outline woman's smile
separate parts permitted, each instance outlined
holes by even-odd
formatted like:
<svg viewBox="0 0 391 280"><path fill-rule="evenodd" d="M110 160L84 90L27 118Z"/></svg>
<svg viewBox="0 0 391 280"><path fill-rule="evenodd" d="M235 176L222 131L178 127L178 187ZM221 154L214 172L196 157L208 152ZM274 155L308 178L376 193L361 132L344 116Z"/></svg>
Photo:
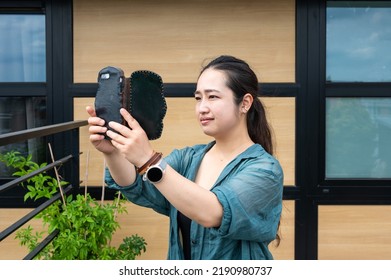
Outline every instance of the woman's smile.
<svg viewBox="0 0 391 280"><path fill-rule="evenodd" d="M214 118L210 117L201 117L200 120L201 125L205 126L209 124L210 122L214 120Z"/></svg>

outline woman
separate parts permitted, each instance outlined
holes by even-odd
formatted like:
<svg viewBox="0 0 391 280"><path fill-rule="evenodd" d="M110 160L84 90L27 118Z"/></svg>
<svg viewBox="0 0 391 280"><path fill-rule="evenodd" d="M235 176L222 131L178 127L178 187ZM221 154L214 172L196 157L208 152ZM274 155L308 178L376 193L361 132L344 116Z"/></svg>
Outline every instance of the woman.
<svg viewBox="0 0 391 280"><path fill-rule="evenodd" d="M231 56L220 56L209 63L200 73L195 94L196 108L196 116L204 133L214 138L211 143L175 150L165 158L161 158L160 153L155 153L145 133L136 120L124 108L120 111L130 128L114 122L108 124L118 133L105 129L103 120L96 117L94 109L88 106L90 140L95 147L104 154L109 171L107 181L109 187L120 190L132 203L151 208L160 213L170 217L170 237L168 259L273 259L268 247L269 243L278 237L277 233L282 207L283 172L279 163L272 155L272 142L270 130L262 104L257 97L258 83L257 77L246 62ZM111 141L103 139L105 132Z"/></svg>

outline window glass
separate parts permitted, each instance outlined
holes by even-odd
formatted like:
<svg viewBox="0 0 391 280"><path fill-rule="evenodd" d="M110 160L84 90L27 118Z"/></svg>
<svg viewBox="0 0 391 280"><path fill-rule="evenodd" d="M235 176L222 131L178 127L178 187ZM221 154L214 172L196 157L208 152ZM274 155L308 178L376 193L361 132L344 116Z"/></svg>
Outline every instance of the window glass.
<svg viewBox="0 0 391 280"><path fill-rule="evenodd" d="M353 178L357 179L374 178L391 178L391 98L326 98L326 178Z"/></svg>
<svg viewBox="0 0 391 280"><path fill-rule="evenodd" d="M3 134L27 129L39 127L46 125L46 99L42 97L0 97L0 134ZM37 139L33 138L26 141L11 144L4 146L0 146L0 154L4 154L10 151L18 151L24 156L31 154L36 162L44 162L46 154L43 139ZM0 177L8 177L12 175L13 171L5 166L1 161L0 164Z"/></svg>
<svg viewBox="0 0 391 280"><path fill-rule="evenodd" d="M23 14L19 15L11 14L0 14L0 82L46 82L46 59L45 26L45 15L37 14Z"/></svg>
<svg viewBox="0 0 391 280"><path fill-rule="evenodd" d="M391 1L328 1L327 7L326 28L326 77L327 81L336 82L391 82L391 57L390 53L391 39Z"/></svg>

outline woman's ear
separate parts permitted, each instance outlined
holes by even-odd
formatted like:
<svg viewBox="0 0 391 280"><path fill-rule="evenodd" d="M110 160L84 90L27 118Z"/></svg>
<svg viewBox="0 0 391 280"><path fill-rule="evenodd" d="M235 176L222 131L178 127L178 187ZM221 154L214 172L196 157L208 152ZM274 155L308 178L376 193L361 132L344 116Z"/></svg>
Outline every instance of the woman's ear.
<svg viewBox="0 0 391 280"><path fill-rule="evenodd" d="M243 113L247 113L252 105L253 101L253 97L250 93L246 93L243 98L241 108Z"/></svg>

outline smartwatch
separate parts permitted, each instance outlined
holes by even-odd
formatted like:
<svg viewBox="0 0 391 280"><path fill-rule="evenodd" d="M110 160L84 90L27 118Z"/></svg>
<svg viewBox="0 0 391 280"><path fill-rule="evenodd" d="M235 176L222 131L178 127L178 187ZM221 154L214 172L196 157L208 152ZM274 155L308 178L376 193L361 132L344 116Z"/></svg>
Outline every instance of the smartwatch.
<svg viewBox="0 0 391 280"><path fill-rule="evenodd" d="M146 172L143 176L143 180L145 181L147 180L151 182L152 183L157 183L161 181L163 177L167 164L163 157L156 165L153 165L148 168Z"/></svg>

